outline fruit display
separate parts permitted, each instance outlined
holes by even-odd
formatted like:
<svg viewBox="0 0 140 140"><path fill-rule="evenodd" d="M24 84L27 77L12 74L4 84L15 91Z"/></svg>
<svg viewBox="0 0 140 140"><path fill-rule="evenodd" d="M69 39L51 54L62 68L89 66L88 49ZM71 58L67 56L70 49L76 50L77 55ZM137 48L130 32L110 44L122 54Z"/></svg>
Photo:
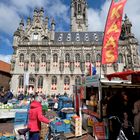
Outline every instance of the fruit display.
<svg viewBox="0 0 140 140"><path fill-rule="evenodd" d="M21 100L23 101L9 102L6 104L0 103L0 109L26 109L28 107L29 103L29 101L25 100Z"/></svg>

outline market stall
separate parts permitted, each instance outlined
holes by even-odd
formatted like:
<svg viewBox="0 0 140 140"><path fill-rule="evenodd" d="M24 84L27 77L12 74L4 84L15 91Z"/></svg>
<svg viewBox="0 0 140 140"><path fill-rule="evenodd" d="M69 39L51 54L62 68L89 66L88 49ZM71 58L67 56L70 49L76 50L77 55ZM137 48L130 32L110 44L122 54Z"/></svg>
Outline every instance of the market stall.
<svg viewBox="0 0 140 140"><path fill-rule="evenodd" d="M14 100L10 100L7 104L0 103L0 119L4 119L15 118L15 113L18 112L27 112L29 105L29 101L25 100L20 101L13 99Z"/></svg>

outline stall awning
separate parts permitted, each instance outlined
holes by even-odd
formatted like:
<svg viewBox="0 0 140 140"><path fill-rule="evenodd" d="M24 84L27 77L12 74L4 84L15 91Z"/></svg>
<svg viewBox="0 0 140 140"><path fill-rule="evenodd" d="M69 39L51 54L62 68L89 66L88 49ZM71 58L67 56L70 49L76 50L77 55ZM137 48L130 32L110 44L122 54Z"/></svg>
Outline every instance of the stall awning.
<svg viewBox="0 0 140 140"><path fill-rule="evenodd" d="M111 80L111 79L115 77L115 78L119 78L123 80L128 80L128 76L133 74L137 74L140 75L140 71L138 71L126 70L128 71L118 72L106 75L106 76L110 82Z"/></svg>

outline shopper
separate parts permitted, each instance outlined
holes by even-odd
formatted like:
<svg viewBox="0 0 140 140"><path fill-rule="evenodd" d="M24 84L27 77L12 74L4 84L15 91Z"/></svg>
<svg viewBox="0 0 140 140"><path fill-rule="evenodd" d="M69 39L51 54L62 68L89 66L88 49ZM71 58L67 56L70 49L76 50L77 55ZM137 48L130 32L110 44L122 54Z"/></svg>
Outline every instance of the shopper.
<svg viewBox="0 0 140 140"><path fill-rule="evenodd" d="M41 103L43 99L39 96L37 96L34 101L31 102L29 112L29 117L28 126L30 130L29 133L29 140L40 140L40 134L41 126L41 122L47 123L47 124L51 122L52 120L53 122L53 119L49 120L45 117L42 115L42 107Z"/></svg>
<svg viewBox="0 0 140 140"><path fill-rule="evenodd" d="M138 100L134 103L134 108L133 112L135 116L134 117L134 128L137 138L136 140L140 140L140 99Z"/></svg>

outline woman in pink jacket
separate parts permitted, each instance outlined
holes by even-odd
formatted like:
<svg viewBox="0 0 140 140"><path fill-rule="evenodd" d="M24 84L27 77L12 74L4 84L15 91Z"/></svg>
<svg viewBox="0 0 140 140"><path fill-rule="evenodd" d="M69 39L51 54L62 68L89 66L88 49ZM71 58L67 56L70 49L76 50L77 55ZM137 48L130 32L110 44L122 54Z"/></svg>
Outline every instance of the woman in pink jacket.
<svg viewBox="0 0 140 140"><path fill-rule="evenodd" d="M29 113L28 128L30 129L29 134L29 140L40 140L40 136L39 133L40 135L41 126L41 122L47 123L47 124L51 122L53 120L48 120L47 118L42 115L42 104L41 106L42 98L39 96L37 96L33 102L32 100L32 103L30 105Z"/></svg>

